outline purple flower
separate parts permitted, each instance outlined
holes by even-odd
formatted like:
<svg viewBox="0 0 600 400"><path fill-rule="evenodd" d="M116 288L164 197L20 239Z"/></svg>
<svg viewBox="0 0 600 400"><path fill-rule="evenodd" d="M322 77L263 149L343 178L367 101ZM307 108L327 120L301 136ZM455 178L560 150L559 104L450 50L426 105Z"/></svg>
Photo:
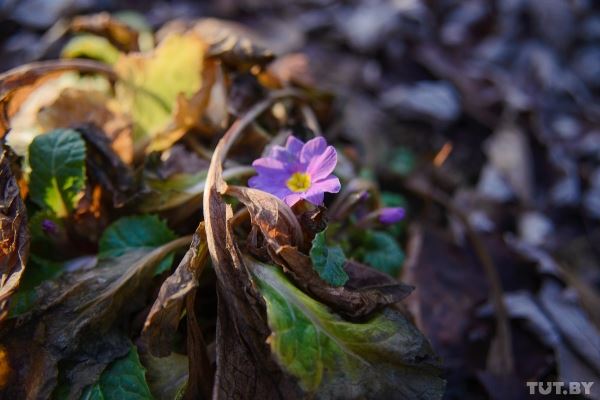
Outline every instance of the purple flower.
<svg viewBox="0 0 600 400"><path fill-rule="evenodd" d="M252 163L258 174L249 180L249 186L275 195L291 206L304 199L316 205L322 205L325 192L338 193L341 187L338 177L331 175L337 163L337 154L334 146L328 146L324 138L320 137L312 139L305 143L291 135L287 141L285 147L275 146L267 157L259 158Z"/></svg>
<svg viewBox="0 0 600 400"><path fill-rule="evenodd" d="M384 207L379 210L379 221L384 224L393 224L398 222L404 218L405 214L405 210L401 207Z"/></svg>
<svg viewBox="0 0 600 400"><path fill-rule="evenodd" d="M57 224L53 221L49 219L44 219L41 224L42 231L47 234L50 235L54 235L58 232L58 228Z"/></svg>

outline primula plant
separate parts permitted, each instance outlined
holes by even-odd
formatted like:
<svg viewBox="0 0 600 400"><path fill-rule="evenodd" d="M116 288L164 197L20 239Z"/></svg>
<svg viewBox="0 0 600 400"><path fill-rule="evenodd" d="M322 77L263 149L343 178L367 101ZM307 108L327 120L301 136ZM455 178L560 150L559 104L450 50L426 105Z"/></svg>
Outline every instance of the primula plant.
<svg viewBox="0 0 600 400"><path fill-rule="evenodd" d="M239 28L211 18L184 25L168 24L156 35L143 24L104 15L76 18L69 31L78 33L64 47L63 58L27 65L0 75L2 147L0 166L1 279L0 290L0 398L111 399L441 399L444 387L438 359L401 302L414 288L398 281L404 260L403 198L385 196L373 179L361 178L362 163L345 155L349 143L327 139L326 116L334 112L330 97L316 87L298 84L282 75L271 52L253 43Z"/></svg>

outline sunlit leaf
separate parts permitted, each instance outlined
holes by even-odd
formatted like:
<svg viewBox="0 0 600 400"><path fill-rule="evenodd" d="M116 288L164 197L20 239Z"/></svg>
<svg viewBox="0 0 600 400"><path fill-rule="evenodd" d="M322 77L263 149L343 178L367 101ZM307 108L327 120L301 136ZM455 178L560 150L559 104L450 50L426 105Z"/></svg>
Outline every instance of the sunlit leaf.
<svg viewBox="0 0 600 400"><path fill-rule="evenodd" d="M64 217L74 210L80 198L86 181L85 168L85 160L86 152L85 143L77 132L69 129L53 131L35 138L31 144L29 150L30 163L32 170L30 178L30 195L33 201L42 208L52 210L58 217Z"/></svg>
<svg viewBox="0 0 600 400"><path fill-rule="evenodd" d="M346 257L342 249L339 245L331 246L326 243L325 231L317 233L312 243L312 247L310 251L310 256L314 267L321 278L333 286L342 286L347 282L349 278L347 274L344 270L344 265Z"/></svg>
<svg viewBox="0 0 600 400"><path fill-rule="evenodd" d="M204 191L207 171L201 171L194 174L183 173L174 175L166 179L161 179L154 177L148 177L146 183L151 191L148 195L143 198L142 202L139 206L139 210L143 212L153 212L162 211L175 208L190 203L199 202ZM250 175L254 173L253 167L233 167L223 171L223 179L230 180Z"/></svg>
<svg viewBox="0 0 600 400"><path fill-rule="evenodd" d="M195 198L200 198L204 190L206 175L206 171L202 171L195 174L177 174L165 179L161 179L153 177L148 177L145 181L151 191L142 199L142 203L139 206L140 211L147 212L152 212L170 209L181 205Z"/></svg>
<svg viewBox="0 0 600 400"><path fill-rule="evenodd" d="M140 139L147 136L151 136L166 128L176 104L177 97L181 95L189 98L200 89L205 46L202 41L193 35L171 35L163 40L157 48L150 54L140 53L131 53L120 58L115 65L115 69L121 78L116 87L116 93L120 104L130 110L136 125L135 130L135 138Z"/></svg>
<svg viewBox="0 0 600 400"><path fill-rule="evenodd" d="M26 158L25 163L27 165L28 148L34 138L50 130L46 128L48 124L47 117L47 108L57 102L66 89L76 90L80 92L87 92L92 99L86 101L85 111L89 116L90 112L89 104L97 103L94 99L99 95L107 95L112 90L110 82L106 77L98 75L84 75L70 71L59 75L51 74L38 83L22 102L11 119L11 129L7 136L7 143L17 154ZM73 108L65 112L58 118L53 118L53 121L68 122L70 124L52 127L52 129L69 127L74 122L72 113L76 111L76 114L81 115L84 111ZM40 117L43 113L44 121L40 121Z"/></svg>
<svg viewBox="0 0 600 400"><path fill-rule="evenodd" d="M91 35L80 35L71 39L63 49L61 53L61 57L66 58L86 58L93 59L104 62L111 65L115 63L119 57L120 53L118 49L113 46L107 39L99 36Z"/></svg>
<svg viewBox="0 0 600 400"><path fill-rule="evenodd" d="M390 308L372 316L368 321L357 323L345 321L322 304L312 299L293 285L280 270L264 264L249 260L248 264L257 280L258 286L267 306L268 323L272 333L268 340L274 356L283 368L298 379L303 389L317 398L361 398L374 399L391 398L414 399L438 399L442 397L444 382L440 377L433 354L427 341L405 317Z"/></svg>

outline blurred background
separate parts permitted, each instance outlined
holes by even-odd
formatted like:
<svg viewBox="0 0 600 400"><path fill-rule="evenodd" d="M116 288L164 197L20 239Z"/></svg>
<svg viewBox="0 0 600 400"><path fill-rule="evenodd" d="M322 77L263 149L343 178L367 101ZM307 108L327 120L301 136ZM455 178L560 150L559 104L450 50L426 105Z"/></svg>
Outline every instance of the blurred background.
<svg viewBox="0 0 600 400"><path fill-rule="evenodd" d="M409 220L404 232L406 256L401 279L418 287L406 304L444 362L448 381L446 399L528 398L524 381L595 381L594 398L600 398L600 113L600 2L593 0L421 0L344 1L224 0L217 1L91 0L0 0L0 70L4 71L27 62L57 57L70 36L69 27L74 16L107 11L157 30L171 20L213 17L240 22L238 29L281 56L272 67L290 74L290 79L333 93L335 113L321 124L325 136L347 146L343 155L364 165L364 175L376 179L383 189L401 195L408 205ZM494 338L503 328L490 299L501 292L512 351L508 358Z"/></svg>

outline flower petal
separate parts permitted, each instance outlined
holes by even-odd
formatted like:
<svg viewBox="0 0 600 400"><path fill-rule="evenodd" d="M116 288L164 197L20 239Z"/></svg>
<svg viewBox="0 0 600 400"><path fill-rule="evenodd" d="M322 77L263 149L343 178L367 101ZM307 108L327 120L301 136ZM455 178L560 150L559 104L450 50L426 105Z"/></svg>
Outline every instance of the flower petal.
<svg viewBox="0 0 600 400"><path fill-rule="evenodd" d="M302 197L306 200L315 205L322 205L324 201L324 193L321 191L315 191L311 193L310 190L302 194Z"/></svg>
<svg viewBox="0 0 600 400"><path fill-rule="evenodd" d="M331 175L324 179L319 181L313 182L310 188L305 192L301 193L302 197L313 204L318 205L322 205L324 200L324 192L336 193L340 191L341 185L339 179L333 175Z"/></svg>
<svg viewBox="0 0 600 400"><path fill-rule="evenodd" d="M327 147L327 143L323 137L317 137L310 140L305 144L304 144L300 153L300 161L303 163L309 163L313 158L318 156L325 151Z"/></svg>
<svg viewBox="0 0 600 400"><path fill-rule="evenodd" d="M264 191L273 195L281 199L293 192L291 192L285 185L285 181L277 182L277 183L265 176L257 175L258 176L251 177L248 181L248 186L252 188Z"/></svg>
<svg viewBox="0 0 600 400"><path fill-rule="evenodd" d="M405 210L401 207L384 207L379 210L379 221L384 224L393 224L398 222L404 218L405 214Z"/></svg>
<svg viewBox="0 0 600 400"><path fill-rule="evenodd" d="M338 178L333 175L331 175L326 178L313 182L311 188L307 191L307 195L317 191L321 192L338 193L341 188L341 184Z"/></svg>
<svg viewBox="0 0 600 400"><path fill-rule="evenodd" d="M310 161L308 166L307 171L313 180L317 180L325 178L329 176L334 170L336 166L337 162L337 152L333 146L327 146L325 150L319 155L311 160Z"/></svg>
<svg viewBox="0 0 600 400"><path fill-rule="evenodd" d="M302 196L298 193L291 193L283 198L283 200L287 205L291 207L299 201L302 200Z"/></svg>
<svg viewBox="0 0 600 400"><path fill-rule="evenodd" d="M280 178L278 179L284 178L289 175L290 171L290 165L283 162L279 160L269 157L264 157L256 160L251 164L256 170L259 174L261 174L273 177L273 179Z"/></svg>
<svg viewBox="0 0 600 400"><path fill-rule="evenodd" d="M284 147L275 145L271 148L268 157L274 158L281 161L285 161L289 156L290 154L288 150Z"/></svg>
<svg viewBox="0 0 600 400"><path fill-rule="evenodd" d="M299 157L300 154L304 145L306 145L302 141L296 138L296 137L292 135L290 136L289 136L286 142L286 147L285 145L286 150L297 157Z"/></svg>

